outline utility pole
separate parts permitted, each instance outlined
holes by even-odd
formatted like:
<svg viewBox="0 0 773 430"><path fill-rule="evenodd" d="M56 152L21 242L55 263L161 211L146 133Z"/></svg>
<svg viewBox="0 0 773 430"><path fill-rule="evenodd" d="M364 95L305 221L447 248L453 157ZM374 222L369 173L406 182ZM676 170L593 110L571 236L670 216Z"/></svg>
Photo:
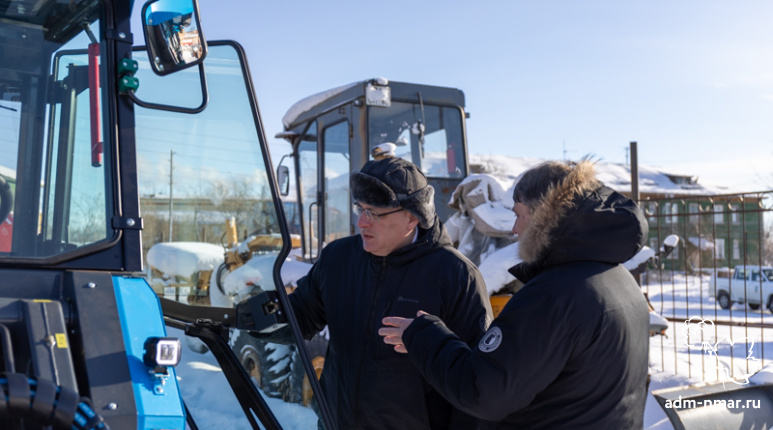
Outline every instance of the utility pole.
<svg viewBox="0 0 773 430"><path fill-rule="evenodd" d="M173 227L173 157L174 151L170 149L170 172L169 177L170 175L169 186L169 232L168 241L170 242L172 241Z"/></svg>
<svg viewBox="0 0 773 430"><path fill-rule="evenodd" d="M636 204L640 204L639 180L638 163L638 156L637 141L630 141L630 152L631 160L630 164L631 176L631 198ZM634 276L639 286L642 283L641 274L638 274Z"/></svg>

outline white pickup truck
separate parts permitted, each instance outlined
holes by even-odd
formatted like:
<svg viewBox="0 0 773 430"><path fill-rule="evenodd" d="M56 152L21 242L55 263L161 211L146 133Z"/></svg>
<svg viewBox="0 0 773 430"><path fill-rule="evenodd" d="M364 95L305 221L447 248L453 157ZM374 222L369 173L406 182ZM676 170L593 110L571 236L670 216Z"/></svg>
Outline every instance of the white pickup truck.
<svg viewBox="0 0 773 430"><path fill-rule="evenodd" d="M747 303L751 309L755 310L764 304L773 314L773 267L741 265L736 267L731 277L712 277L713 282L709 284L709 295L714 296L722 309L729 309L734 302Z"/></svg>

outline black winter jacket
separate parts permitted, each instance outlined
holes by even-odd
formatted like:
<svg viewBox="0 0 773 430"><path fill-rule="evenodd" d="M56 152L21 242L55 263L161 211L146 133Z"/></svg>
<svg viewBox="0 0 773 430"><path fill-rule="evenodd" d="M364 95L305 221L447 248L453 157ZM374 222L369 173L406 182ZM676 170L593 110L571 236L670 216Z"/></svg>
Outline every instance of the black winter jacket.
<svg viewBox="0 0 773 430"><path fill-rule="evenodd" d="M453 247L442 223L436 217L434 227L428 230L420 229L417 241L383 258L364 252L360 235L337 240L326 246L307 276L299 280L297 289L289 297L304 337L309 339L326 325L329 329L329 345L321 380L323 391L339 430L360 429L474 429L475 419L456 411L423 379L406 354L397 353L378 333L383 316L415 317L419 309L441 316L466 344L475 345L491 321L491 311L485 286L478 269Z"/></svg>
<svg viewBox="0 0 773 430"><path fill-rule="evenodd" d="M597 182L581 162L570 189L556 190L533 213L527 234L521 234L519 255L525 260L510 271L526 284L508 303L476 347L467 348L440 319L430 315L417 319L404 331L403 340L413 361L431 384L457 407L484 420L497 421L497 425L481 422L480 428L515 429L642 429L648 366L648 307L637 283L621 263L633 256L644 243L648 230L643 214L632 201Z"/></svg>

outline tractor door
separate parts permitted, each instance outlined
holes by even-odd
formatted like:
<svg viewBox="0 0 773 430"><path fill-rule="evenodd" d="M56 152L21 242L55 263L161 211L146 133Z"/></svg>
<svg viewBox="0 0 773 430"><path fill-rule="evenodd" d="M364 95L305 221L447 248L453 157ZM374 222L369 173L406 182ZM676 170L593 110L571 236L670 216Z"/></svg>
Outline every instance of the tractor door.
<svg viewBox="0 0 773 430"><path fill-rule="evenodd" d="M149 283L161 300L167 323L187 346L177 373L188 410L199 428L316 428L324 413L324 402L318 396L317 380L295 324L278 268L290 251L289 234L282 209L246 61L240 46L229 42L209 42L205 66L209 97L206 108L194 114L135 107L139 199L143 218L143 258ZM146 51L134 51L133 58L139 63L137 97L154 104L193 107L201 104L198 69L185 69L169 77L152 74ZM254 333L290 327L290 336L270 342L251 336L248 328ZM243 423L222 422L221 408L238 410L241 405ZM315 395L304 399L305 386L313 388ZM257 306L251 305L261 298L267 298ZM273 324L263 325L262 320L272 320ZM212 383L213 374L221 375Z"/></svg>

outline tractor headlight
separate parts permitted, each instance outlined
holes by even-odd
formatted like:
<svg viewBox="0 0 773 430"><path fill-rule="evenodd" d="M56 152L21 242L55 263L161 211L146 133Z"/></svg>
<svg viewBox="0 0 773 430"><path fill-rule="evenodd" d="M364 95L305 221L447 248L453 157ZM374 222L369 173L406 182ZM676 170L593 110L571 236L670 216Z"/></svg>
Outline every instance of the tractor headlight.
<svg viewBox="0 0 773 430"><path fill-rule="evenodd" d="M144 363L150 367L174 367L180 362L181 356L181 343L179 339L175 338L165 338L151 337L146 340L145 345L145 353L143 357Z"/></svg>

